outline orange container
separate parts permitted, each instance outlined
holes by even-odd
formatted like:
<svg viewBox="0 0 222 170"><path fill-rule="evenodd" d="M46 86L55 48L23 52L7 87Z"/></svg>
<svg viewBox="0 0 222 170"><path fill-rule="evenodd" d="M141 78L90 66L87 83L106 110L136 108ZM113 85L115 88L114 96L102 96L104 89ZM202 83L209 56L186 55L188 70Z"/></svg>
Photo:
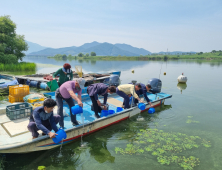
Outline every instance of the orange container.
<svg viewBox="0 0 222 170"><path fill-rule="evenodd" d="M16 97L9 95L9 102L11 103L20 102L24 102L23 97Z"/></svg>
<svg viewBox="0 0 222 170"><path fill-rule="evenodd" d="M13 86L9 86L9 95L15 97L23 97L29 94L29 86L27 85L17 85Z"/></svg>

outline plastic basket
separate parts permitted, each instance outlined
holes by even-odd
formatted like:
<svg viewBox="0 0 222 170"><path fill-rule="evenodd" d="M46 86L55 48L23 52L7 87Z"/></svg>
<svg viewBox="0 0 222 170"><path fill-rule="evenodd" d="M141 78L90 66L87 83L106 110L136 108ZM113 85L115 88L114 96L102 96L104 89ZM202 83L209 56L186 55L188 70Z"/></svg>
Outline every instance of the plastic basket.
<svg viewBox="0 0 222 170"><path fill-rule="evenodd" d="M18 104L6 106L6 114L9 118L10 120L14 120L22 118L29 117L31 115L32 111L32 106L28 103L20 103L22 104Z"/></svg>
<svg viewBox="0 0 222 170"><path fill-rule="evenodd" d="M14 86L9 86L9 95L13 96L14 97L23 97L29 94L29 86L27 85L16 85Z"/></svg>
<svg viewBox="0 0 222 170"><path fill-rule="evenodd" d="M24 102L23 97L16 97L10 95L8 96L9 100L10 103L20 102Z"/></svg>
<svg viewBox="0 0 222 170"><path fill-rule="evenodd" d="M41 99L28 99L27 101L28 103L32 103L42 101L44 101L44 98L39 98Z"/></svg>

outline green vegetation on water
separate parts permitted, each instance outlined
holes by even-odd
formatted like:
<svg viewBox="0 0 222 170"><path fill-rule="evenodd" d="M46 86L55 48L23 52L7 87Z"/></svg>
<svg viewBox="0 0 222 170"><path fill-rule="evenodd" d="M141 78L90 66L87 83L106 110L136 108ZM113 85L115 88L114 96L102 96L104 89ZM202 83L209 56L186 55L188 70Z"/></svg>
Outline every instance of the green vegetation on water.
<svg viewBox="0 0 222 170"><path fill-rule="evenodd" d="M208 141L204 139L202 139L198 136L189 136L185 134L179 133L168 133L161 130L155 129L149 129L145 130L141 129L139 133L135 136L131 143L127 144L125 148L115 147L115 151L117 155L119 153L124 155L127 154L131 155L136 154L140 154L149 153L154 156L157 157L157 161L161 164L164 165L169 165L173 163L175 163L182 167L185 170L192 170L195 166L199 165L200 161L199 158L197 158L193 156L186 157L184 156L184 152L188 152L192 149L196 149L202 146L206 148L212 147L210 141Z"/></svg>
<svg viewBox="0 0 222 170"><path fill-rule="evenodd" d="M21 63L13 64L4 64L0 63L0 71L7 71L11 72L24 71L35 71L37 66L36 65L35 63L19 62Z"/></svg>

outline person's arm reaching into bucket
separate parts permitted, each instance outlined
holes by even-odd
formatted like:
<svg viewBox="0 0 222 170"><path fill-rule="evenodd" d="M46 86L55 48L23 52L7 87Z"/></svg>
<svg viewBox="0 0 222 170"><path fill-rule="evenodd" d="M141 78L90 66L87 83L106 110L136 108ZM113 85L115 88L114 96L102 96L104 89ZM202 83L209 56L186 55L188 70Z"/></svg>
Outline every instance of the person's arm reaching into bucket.
<svg viewBox="0 0 222 170"><path fill-rule="evenodd" d="M56 132L58 131L58 129L54 120L53 114L52 113L49 119L52 129ZM58 134L51 132L48 133L48 134L50 138L56 138L54 137Z"/></svg>
<svg viewBox="0 0 222 170"><path fill-rule="evenodd" d="M81 101L81 94L79 98L79 94L78 97L76 96L74 92L70 90L71 91L68 91L71 97L76 101L77 101L78 105L82 107L83 107L83 103Z"/></svg>
<svg viewBox="0 0 222 170"><path fill-rule="evenodd" d="M148 102L150 106L153 107L153 106L149 99L147 95L147 91L145 90L143 90L143 94L147 102L147 104Z"/></svg>

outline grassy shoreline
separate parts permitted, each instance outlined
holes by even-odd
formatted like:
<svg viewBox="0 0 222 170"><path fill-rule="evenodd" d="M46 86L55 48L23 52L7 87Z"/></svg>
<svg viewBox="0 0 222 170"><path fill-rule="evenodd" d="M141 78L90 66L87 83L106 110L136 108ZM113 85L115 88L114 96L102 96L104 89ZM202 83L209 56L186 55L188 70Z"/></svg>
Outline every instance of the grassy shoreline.
<svg viewBox="0 0 222 170"><path fill-rule="evenodd" d="M85 56L81 57L75 56L70 56L70 55L66 58L69 60L118 60L122 61L129 60L135 60L133 61L140 60L144 61L149 60L170 60L187 59L196 59L213 60L222 60L222 52L217 52L213 53L204 53L200 54L200 53L185 55L163 55L157 54L142 56L134 56L130 57L126 56ZM50 57L50 56L47 58L51 58L57 60L62 60L62 59L54 57Z"/></svg>
<svg viewBox="0 0 222 170"><path fill-rule="evenodd" d="M21 62L17 64L4 64L0 63L0 71L4 72L8 71L6 72L10 72L25 71L35 71L37 67L35 63Z"/></svg>

